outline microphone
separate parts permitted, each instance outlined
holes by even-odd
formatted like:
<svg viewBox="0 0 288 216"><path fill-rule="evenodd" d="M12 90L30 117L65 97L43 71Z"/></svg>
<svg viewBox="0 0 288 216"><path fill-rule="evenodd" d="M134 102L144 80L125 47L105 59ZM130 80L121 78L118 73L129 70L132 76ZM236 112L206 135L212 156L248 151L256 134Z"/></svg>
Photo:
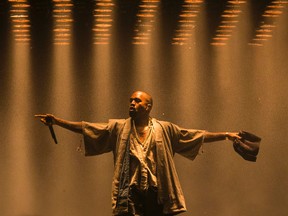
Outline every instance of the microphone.
<svg viewBox="0 0 288 216"><path fill-rule="evenodd" d="M57 140L54 130L52 125L52 121L51 117L46 117L46 122L51 124L48 125L48 126L52 137L55 143L57 144L58 143Z"/></svg>
<svg viewBox="0 0 288 216"><path fill-rule="evenodd" d="M52 137L56 145L58 143L57 140L54 130L52 125L49 125L49 129Z"/></svg>

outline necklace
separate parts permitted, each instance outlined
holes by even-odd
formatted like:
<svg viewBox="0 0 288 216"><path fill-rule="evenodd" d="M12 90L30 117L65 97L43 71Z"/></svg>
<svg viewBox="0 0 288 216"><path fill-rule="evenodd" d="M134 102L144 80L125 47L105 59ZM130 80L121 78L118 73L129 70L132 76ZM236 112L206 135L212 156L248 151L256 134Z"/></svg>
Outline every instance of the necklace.
<svg viewBox="0 0 288 216"><path fill-rule="evenodd" d="M143 147L149 137L151 133L152 123L150 119L149 122L148 126L145 127L141 132L137 131L134 120L133 123L133 128L136 139ZM141 140L141 136L142 137L145 136L145 138L142 142ZM148 131L148 135L147 133ZM146 133L146 137L145 135ZM140 134L140 138L139 136Z"/></svg>

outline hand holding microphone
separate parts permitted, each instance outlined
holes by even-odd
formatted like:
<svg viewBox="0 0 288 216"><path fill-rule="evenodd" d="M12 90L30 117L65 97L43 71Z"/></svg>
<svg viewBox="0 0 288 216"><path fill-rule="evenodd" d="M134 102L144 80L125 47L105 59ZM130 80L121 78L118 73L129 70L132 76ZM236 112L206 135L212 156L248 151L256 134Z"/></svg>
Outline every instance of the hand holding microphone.
<svg viewBox="0 0 288 216"><path fill-rule="evenodd" d="M50 132L53 139L56 144L58 143L57 140L53 127L53 124L55 124L55 117L53 115L49 114L37 114L39 115L35 115L35 117L39 117L41 121L42 122L49 127Z"/></svg>

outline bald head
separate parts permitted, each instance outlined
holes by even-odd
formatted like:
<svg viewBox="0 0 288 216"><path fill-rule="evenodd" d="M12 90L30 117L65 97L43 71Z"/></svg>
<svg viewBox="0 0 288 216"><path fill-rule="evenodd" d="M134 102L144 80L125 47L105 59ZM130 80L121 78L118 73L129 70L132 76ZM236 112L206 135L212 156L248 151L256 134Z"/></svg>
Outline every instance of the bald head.
<svg viewBox="0 0 288 216"><path fill-rule="evenodd" d="M153 102L152 96L148 93L143 91L136 91L131 95L137 95L141 97L145 100L147 104L150 104L152 108Z"/></svg>

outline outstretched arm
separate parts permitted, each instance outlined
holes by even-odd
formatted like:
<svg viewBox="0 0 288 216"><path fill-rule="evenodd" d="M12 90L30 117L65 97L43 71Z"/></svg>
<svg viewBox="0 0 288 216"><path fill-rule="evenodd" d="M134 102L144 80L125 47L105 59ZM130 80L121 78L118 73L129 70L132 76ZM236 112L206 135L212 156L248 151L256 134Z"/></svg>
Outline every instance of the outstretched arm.
<svg viewBox="0 0 288 216"><path fill-rule="evenodd" d="M40 118L41 122L48 126L51 125L57 125L61 127L77 133L82 133L82 122L74 122L65 120L54 116L55 115L49 114L38 114L34 117Z"/></svg>
<svg viewBox="0 0 288 216"><path fill-rule="evenodd" d="M210 142L212 142L224 140L229 140L233 141L238 138L239 139L241 138L238 133L239 132L206 132L205 134L204 141L205 143Z"/></svg>

